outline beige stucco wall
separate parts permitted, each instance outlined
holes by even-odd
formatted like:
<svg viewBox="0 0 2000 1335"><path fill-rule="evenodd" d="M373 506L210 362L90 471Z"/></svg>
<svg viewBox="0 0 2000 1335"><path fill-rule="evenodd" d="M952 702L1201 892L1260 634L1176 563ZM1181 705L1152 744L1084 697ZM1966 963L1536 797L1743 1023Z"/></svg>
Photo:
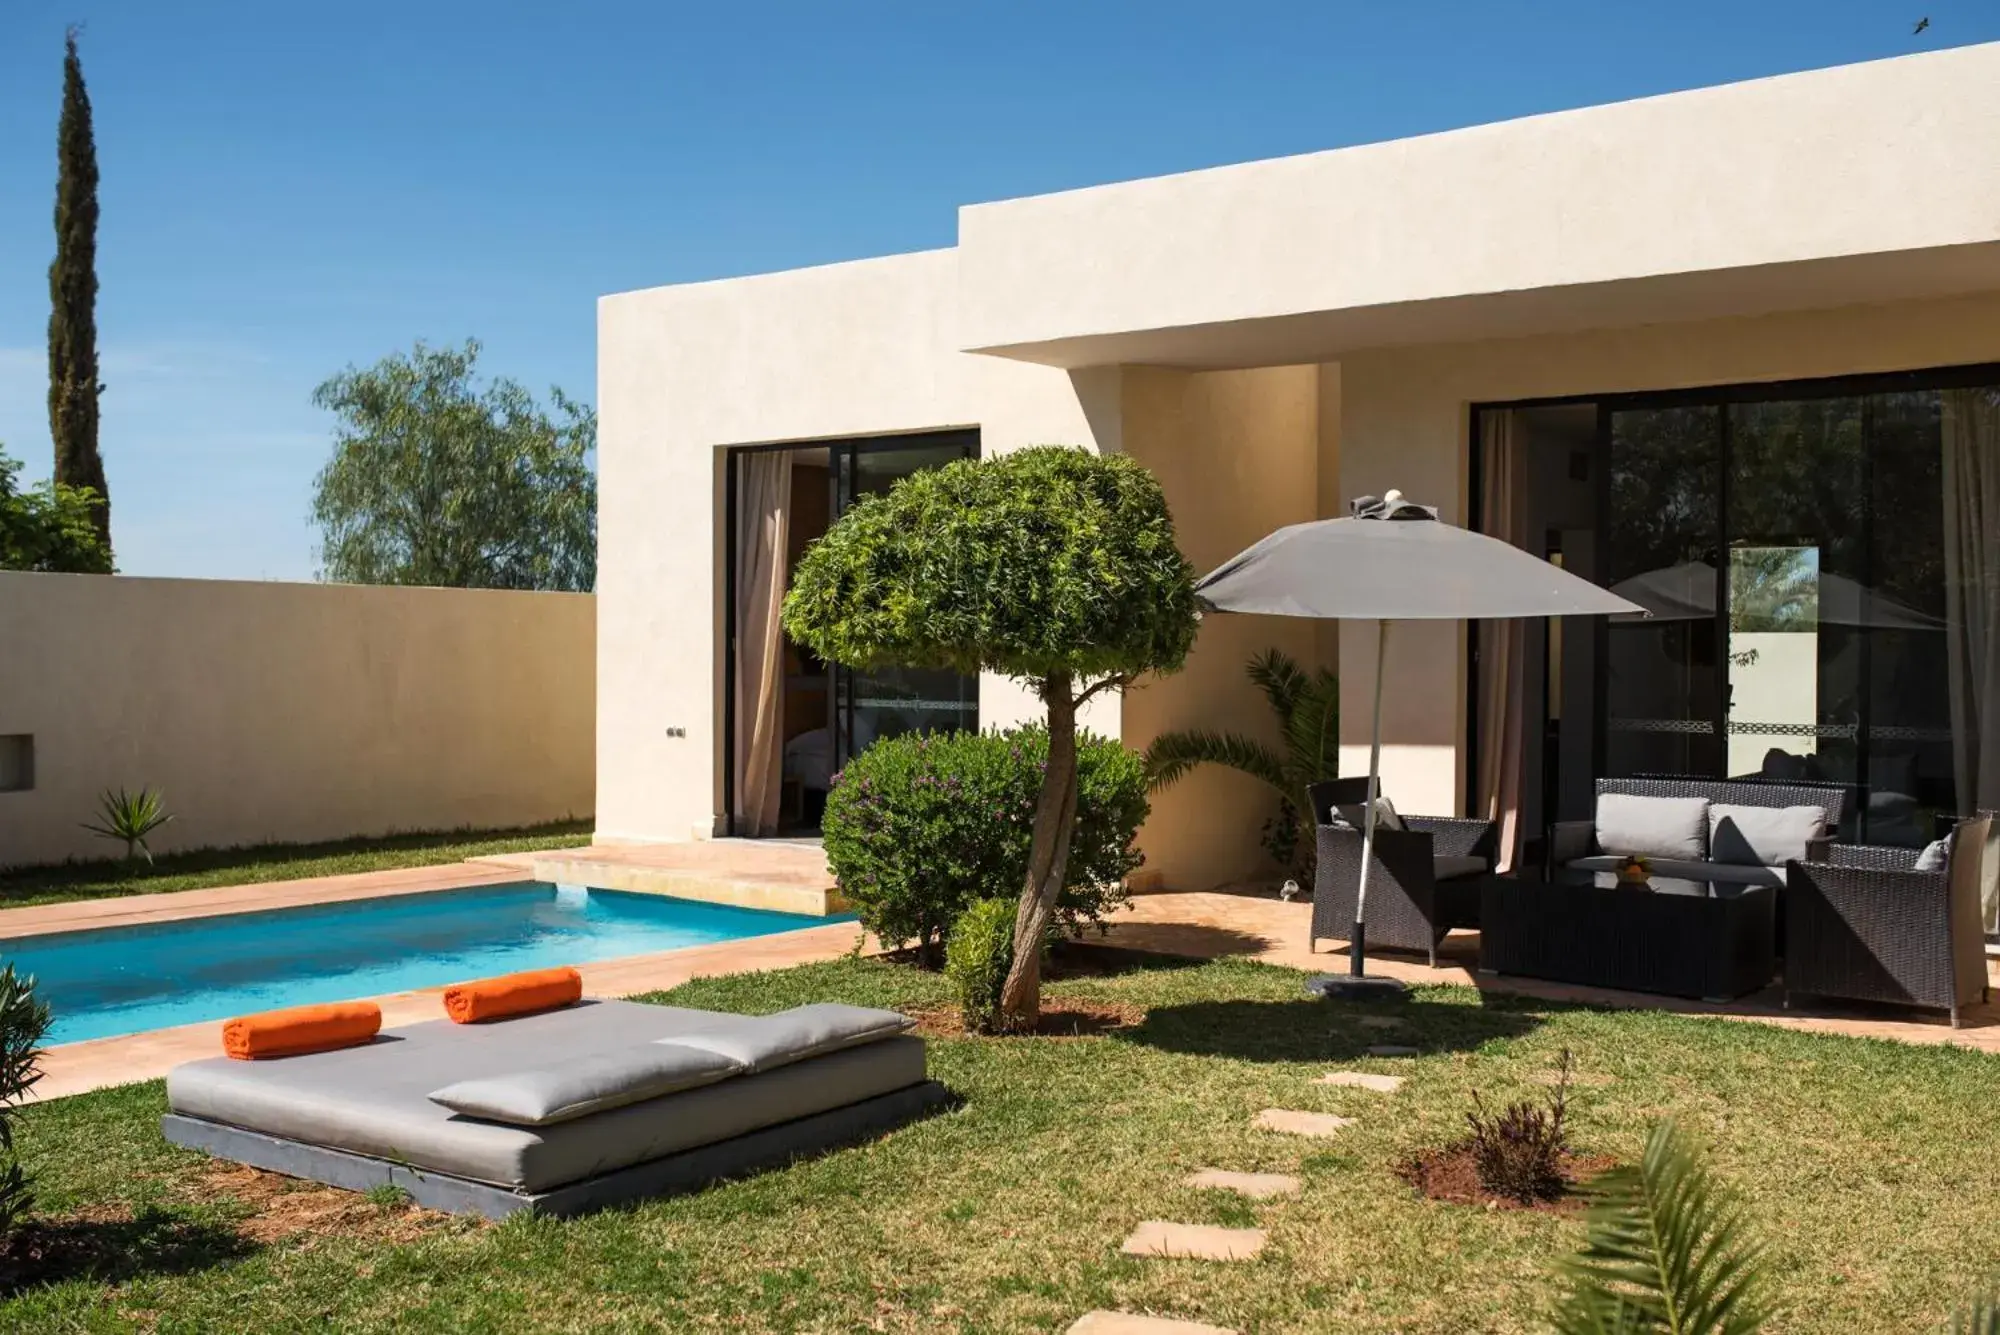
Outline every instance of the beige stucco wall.
<svg viewBox="0 0 2000 1335"><path fill-rule="evenodd" d="M1173 510L1179 543L1198 572L1206 572L1277 527L1316 518L1320 456L1319 367L1303 366L1199 374L1155 369L1128 369L1124 389L1126 451L1157 474ZM1141 749L1162 731L1191 729L1244 733L1276 746L1281 740L1265 700L1243 675L1246 662L1262 649L1279 648L1310 668L1320 661L1315 623L1283 617L1205 616L1184 672L1144 682L1124 699L1123 739ZM1269 863L1259 846L1259 832L1275 806L1268 786L1231 770L1205 766L1155 797L1153 815L1141 836L1147 859L1172 888L1205 889L1265 872Z"/></svg>
<svg viewBox="0 0 2000 1335"><path fill-rule="evenodd" d="M2000 156L1990 151L2000 112L2000 44L1987 44L1726 85L1387 142L966 207L959 216L965 345L1065 365L1144 362L1211 367L1328 360L1351 348L1504 336L1806 308L2000 286Z"/></svg>
<svg viewBox="0 0 2000 1335"><path fill-rule="evenodd" d="M599 407L600 411L598 821L600 837L645 840L705 838L718 830L722 788L723 463L728 446L978 426L986 454L1043 442L1117 450L1123 435L1118 371L1067 372L959 352L956 255L937 251L719 282L653 289L605 297L599 305ZM1009 680L987 677L981 684L982 721L1002 725L1040 714L1040 705ZM1085 722L1106 733L1118 728L1118 701L1094 701Z"/></svg>
<svg viewBox="0 0 2000 1335"><path fill-rule="evenodd" d="M1445 517L1464 523L1470 406L1482 402L1818 377L2000 361L2000 293L1951 299L1853 307L1827 311L1351 354L1341 364L1340 493L1346 497L1398 487L1411 496L1440 506ZM1392 634L1385 688L1384 788L1403 810L1445 814L1460 809L1464 784L1465 658L1460 624L1400 623ZM1351 627L1341 642L1344 771L1360 772L1366 758L1368 692L1373 688L1373 635Z"/></svg>
<svg viewBox="0 0 2000 1335"><path fill-rule="evenodd" d="M593 809L594 606L590 595L0 573L0 734L33 734L36 778L31 791L0 792L0 865L30 864L123 851L80 829L105 788L160 788L175 819L151 840L155 851L465 827L500 828L589 815Z"/></svg>

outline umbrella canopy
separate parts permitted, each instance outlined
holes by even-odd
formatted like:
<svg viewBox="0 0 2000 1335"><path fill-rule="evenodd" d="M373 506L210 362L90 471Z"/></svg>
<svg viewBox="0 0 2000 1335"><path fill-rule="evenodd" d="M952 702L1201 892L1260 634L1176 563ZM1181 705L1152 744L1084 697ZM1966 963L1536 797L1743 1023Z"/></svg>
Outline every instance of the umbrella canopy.
<svg viewBox="0 0 2000 1335"><path fill-rule="evenodd" d="M1627 613L1644 614L1646 609L1504 541L1439 521L1433 508L1408 503L1393 491L1386 497L1357 500L1352 517L1303 523L1277 530L1197 582L1197 595L1211 610L1331 619L1482 619Z"/></svg>
<svg viewBox="0 0 2000 1335"><path fill-rule="evenodd" d="M1714 618L1716 601L1716 571L1706 562L1692 562L1645 572L1614 585L1611 591L1644 606L1655 620L1706 620ZM1943 631L1947 626L1943 619L1896 602L1840 574L1821 571L1815 575L1817 591L1816 618L1820 624L1870 628ZM1618 621L1636 619L1622 614Z"/></svg>
<svg viewBox="0 0 2000 1335"><path fill-rule="evenodd" d="M1210 610L1333 619L1371 619L1379 622L1371 736L1369 797L1363 827L1364 848L1350 946L1350 987L1383 980L1364 979L1365 915L1378 812L1383 662L1391 619L1452 620L1645 613L1645 609L1505 542L1438 521L1435 508L1414 504L1392 490L1380 498L1364 497L1351 503L1351 517L1289 526L1271 534L1198 582L1197 595Z"/></svg>

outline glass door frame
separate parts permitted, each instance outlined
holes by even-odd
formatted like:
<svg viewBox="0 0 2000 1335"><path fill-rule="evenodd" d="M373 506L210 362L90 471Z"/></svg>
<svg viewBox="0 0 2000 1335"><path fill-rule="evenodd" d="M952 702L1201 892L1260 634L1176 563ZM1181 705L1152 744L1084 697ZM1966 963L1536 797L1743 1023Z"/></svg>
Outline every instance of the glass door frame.
<svg viewBox="0 0 2000 1335"><path fill-rule="evenodd" d="M1720 410L1719 551L1716 562L1715 628L1719 650L1728 643L1728 536L1731 465L1731 405L2000 386L2000 363L1987 362L1900 371L1766 381L1751 381L1677 389L1570 395L1470 402L1466 424L1466 525L1477 531L1484 480L1481 422L1482 413L1535 407L1596 406L1597 427L1591 453L1596 513L1601 524L1610 509L1611 470L1608 466L1613 414L1624 411L1693 406L1717 406ZM1466 622L1464 768L1462 799L1468 814L1478 810L1479 666L1479 621ZM1592 779L1602 776L1606 766L1609 621L1594 617ZM1728 706L1726 680L1714 699L1714 725L1726 758ZM1593 569L1574 572L1602 585L1609 544L1594 543ZM1872 691L1860 692L1862 737L1867 737ZM1538 839L1542 832L1524 830L1524 839ZM1548 812L1548 819L1561 819L1561 813Z"/></svg>
<svg viewBox="0 0 2000 1335"><path fill-rule="evenodd" d="M866 453L959 446L967 458L978 458L983 450L979 427L960 427L858 437L798 440L724 447L722 587L718 630L723 643L722 724L717 750L721 760L722 817L725 836L735 837L735 741L737 708L736 689L736 560L739 526L739 458L749 454L827 450L829 454L829 526L840 517L839 491L842 477L852 475L854 458ZM839 701L843 695L831 678L845 669L829 664L830 703ZM836 703L830 711L829 726L839 708Z"/></svg>

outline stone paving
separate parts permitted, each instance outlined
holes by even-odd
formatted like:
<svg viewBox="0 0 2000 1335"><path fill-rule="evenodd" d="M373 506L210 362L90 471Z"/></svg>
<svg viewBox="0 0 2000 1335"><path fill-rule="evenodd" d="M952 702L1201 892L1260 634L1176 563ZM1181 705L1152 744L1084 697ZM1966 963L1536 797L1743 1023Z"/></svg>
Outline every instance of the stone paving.
<svg viewBox="0 0 2000 1335"><path fill-rule="evenodd" d="M1313 1138L1329 1138L1337 1135L1346 1128L1355 1124L1356 1119L1328 1113L1271 1108L1260 1111L1253 1120L1253 1125L1260 1129Z"/></svg>
<svg viewBox="0 0 2000 1335"><path fill-rule="evenodd" d="M1261 1251L1268 1239L1265 1230L1186 1224L1160 1220L1146 1220L1126 1239L1121 1249L1127 1255L1223 1261L1251 1260Z"/></svg>
<svg viewBox="0 0 2000 1335"><path fill-rule="evenodd" d="M1087 1313L1067 1328L1067 1335L1239 1335L1234 1329L1204 1323L1100 1310Z"/></svg>
<svg viewBox="0 0 2000 1335"><path fill-rule="evenodd" d="M1300 1179L1292 1175L1272 1173L1238 1172L1211 1168L1202 1170L1186 1179L1185 1185L1195 1188L1229 1190L1250 1199L1259 1200L1298 1194L1301 1188Z"/></svg>
<svg viewBox="0 0 2000 1335"><path fill-rule="evenodd" d="M1321 1075L1315 1083L1332 1086L1359 1088L1378 1093L1391 1094L1398 1092L1405 1081L1404 1077L1352 1071L1335 1071Z"/></svg>

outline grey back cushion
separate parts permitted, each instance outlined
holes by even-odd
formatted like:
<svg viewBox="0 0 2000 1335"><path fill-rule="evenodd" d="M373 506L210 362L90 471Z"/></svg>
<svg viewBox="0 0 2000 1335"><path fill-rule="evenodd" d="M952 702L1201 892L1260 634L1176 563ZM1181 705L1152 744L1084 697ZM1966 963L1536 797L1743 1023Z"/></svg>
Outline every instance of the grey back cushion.
<svg viewBox="0 0 2000 1335"><path fill-rule="evenodd" d="M1598 847L1602 853L1633 855L1689 861L1707 860L1708 804L1707 798L1676 798L1606 793L1597 796L1595 828Z"/></svg>
<svg viewBox="0 0 2000 1335"><path fill-rule="evenodd" d="M815 1003L761 1017L747 1017L726 1027L681 1034L663 1042L702 1048L737 1061L752 1072L760 1072L807 1058L899 1035L916 1023L899 1012L834 1003Z"/></svg>
<svg viewBox="0 0 2000 1335"><path fill-rule="evenodd" d="M1376 823L1379 829L1401 830L1405 828L1403 820L1387 796L1378 794L1375 801ZM1338 804L1335 808L1335 814L1339 822L1357 831L1364 831L1368 804L1364 801L1350 804Z"/></svg>
<svg viewBox="0 0 2000 1335"><path fill-rule="evenodd" d="M1781 808L1716 804L1709 808L1710 856L1712 862L1740 865L1783 866L1789 860L1806 860L1809 842L1823 835L1825 814L1819 807L1801 805Z"/></svg>
<svg viewBox="0 0 2000 1335"><path fill-rule="evenodd" d="M1917 871L1942 873L1949 869L1952 836L1948 833L1943 837L1935 840L1925 846L1912 865L1911 869Z"/></svg>
<svg viewBox="0 0 2000 1335"><path fill-rule="evenodd" d="M744 1064L722 1053L660 1040L528 1070L461 1081L430 1093L427 1099L460 1114L483 1120L523 1126L549 1125L716 1082L742 1072Z"/></svg>

